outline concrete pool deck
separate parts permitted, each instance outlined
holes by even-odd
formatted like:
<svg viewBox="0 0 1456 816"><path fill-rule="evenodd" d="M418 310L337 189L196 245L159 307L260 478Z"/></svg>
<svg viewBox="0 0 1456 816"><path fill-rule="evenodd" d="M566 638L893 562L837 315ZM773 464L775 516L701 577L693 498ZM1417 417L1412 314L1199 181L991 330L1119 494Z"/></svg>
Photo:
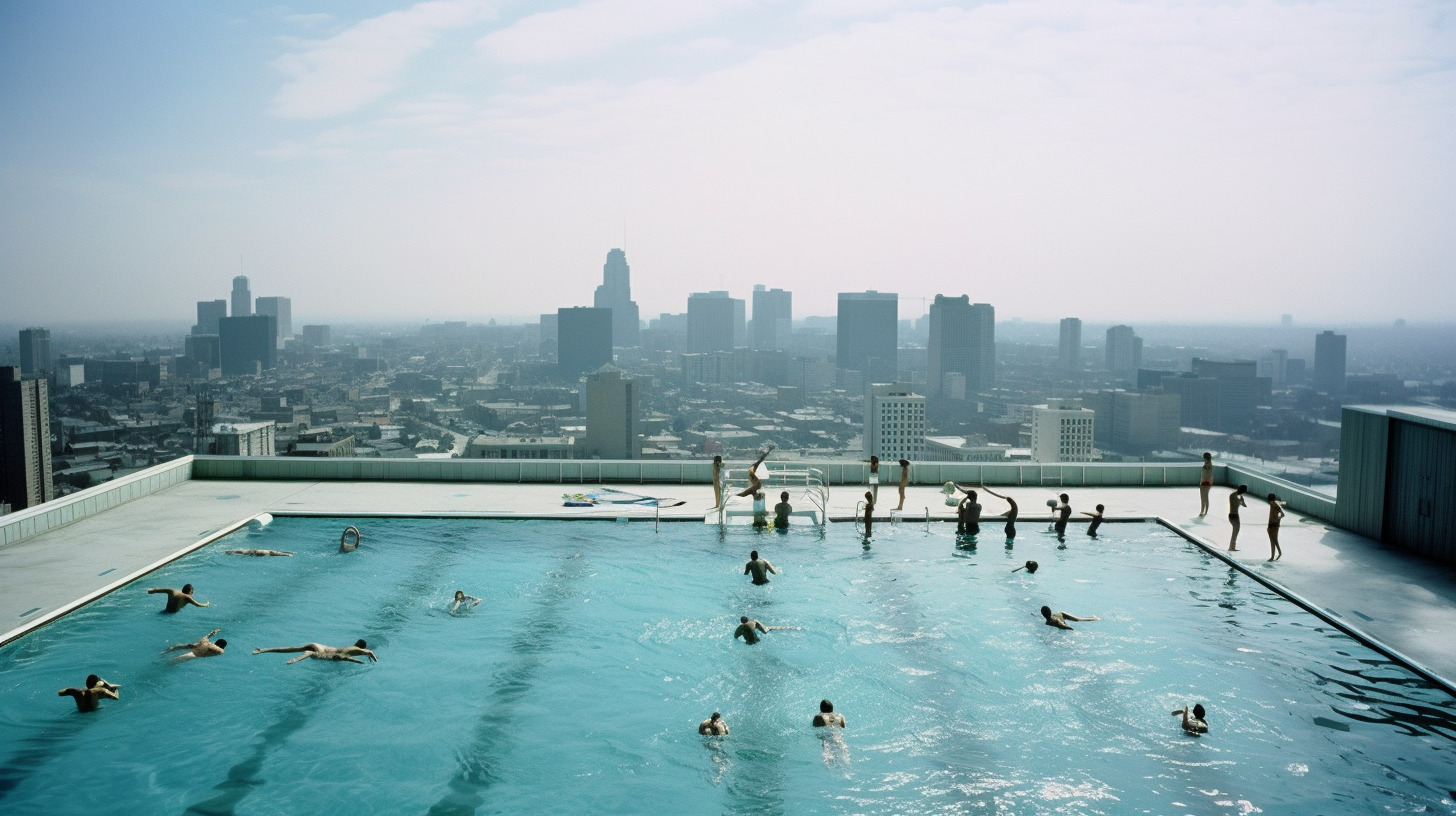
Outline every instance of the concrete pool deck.
<svg viewBox="0 0 1456 816"><path fill-rule="evenodd" d="M382 515L602 518L653 519L655 509L634 504L563 508L561 495L592 489L583 485L458 482L381 482L229 480L191 480L0 549L0 642L9 641L33 624L67 610L79 599L90 599L261 513L367 517ZM1456 639L1448 631L1456 615L1456 574L1444 567L1290 511L1280 532L1284 558L1269 565L1264 501L1249 496L1239 552L1230 554L1254 573L1300 597L1334 619L1377 640L1449 682L1456 680ZM1196 487L1068 487L1075 515L1068 546L1087 546L1081 512L1103 503L1110 519L1162 518L1215 550L1226 550L1229 531L1225 508L1229 487L1214 487L1209 517L1198 519ZM714 501L710 484L616 485L622 489L687 502L660 512L663 520L700 520ZM901 524L953 515L937 486L910 487ZM1061 488L1015 487L997 489L1018 500L1028 532L1046 522L1045 502ZM864 490L843 485L829 491L830 518L852 517ZM1001 527L990 517L1006 508L998 498L983 496L987 531L993 538ZM887 518L897 498L894 485L881 487L879 518ZM804 508L802 488L790 488L795 507ZM748 509L747 500L739 500L733 509ZM337 547L335 541L320 541L319 547ZM1103 529L1115 537L1116 526Z"/></svg>

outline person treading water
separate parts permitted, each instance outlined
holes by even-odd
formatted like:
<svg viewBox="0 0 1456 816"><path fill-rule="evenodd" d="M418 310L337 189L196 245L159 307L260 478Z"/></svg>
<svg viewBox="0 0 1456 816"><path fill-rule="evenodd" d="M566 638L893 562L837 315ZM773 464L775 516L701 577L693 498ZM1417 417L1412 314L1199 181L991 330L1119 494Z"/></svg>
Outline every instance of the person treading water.
<svg viewBox="0 0 1456 816"><path fill-rule="evenodd" d="M758 551L754 550L750 554L750 559L745 565L743 574L752 576L752 583L756 585L764 585L769 583L767 573L779 574L777 569L768 561L760 557Z"/></svg>
<svg viewBox="0 0 1456 816"><path fill-rule="evenodd" d="M778 630L792 630L798 627L780 626L765 627L759 620L751 619L746 616L741 616L739 626L735 629L734 636L735 640L741 637L748 644L756 644L760 640L758 632L765 633Z"/></svg>
<svg viewBox="0 0 1456 816"><path fill-rule="evenodd" d="M480 604L483 599L465 594L462 590L457 590L453 596L449 612L454 613L460 612L462 608L475 606Z"/></svg>
<svg viewBox="0 0 1456 816"><path fill-rule="evenodd" d="M361 664L365 662L356 658L360 656L366 656L372 661L378 662L375 653L368 648L365 639L358 639L352 647L335 647L314 643L310 643L294 647L278 647L254 649L252 654L271 653L292 653L301 652L300 656L286 661L285 665L295 663L304 659L310 659L353 662Z"/></svg>
<svg viewBox="0 0 1456 816"><path fill-rule="evenodd" d="M697 728L700 735L717 736L729 735L729 728L727 723L721 717L720 713L715 711L709 718L702 721Z"/></svg>
<svg viewBox="0 0 1456 816"><path fill-rule="evenodd" d="M66 688L59 691L58 696L68 696L73 697L78 711L85 712L98 711L100 700L104 698L115 700L119 700L120 684L114 684L104 680L97 675L91 674L86 679L84 688Z"/></svg>
<svg viewBox="0 0 1456 816"><path fill-rule="evenodd" d="M1192 709L1190 717L1190 709L1186 705L1182 709L1171 712L1173 716L1182 716L1181 727L1190 734L1198 735L1208 733L1205 710L1203 704L1195 704Z"/></svg>

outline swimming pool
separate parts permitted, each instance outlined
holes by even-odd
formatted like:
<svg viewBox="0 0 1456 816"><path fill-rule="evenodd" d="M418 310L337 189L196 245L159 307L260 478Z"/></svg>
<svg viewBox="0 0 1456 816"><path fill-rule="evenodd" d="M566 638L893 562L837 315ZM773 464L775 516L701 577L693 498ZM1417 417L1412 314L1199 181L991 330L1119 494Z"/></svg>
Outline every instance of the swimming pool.
<svg viewBox="0 0 1456 816"><path fill-rule="evenodd" d="M1071 536L1066 550L1030 523L1010 551L993 535L972 550L955 547L952 525L881 525L866 549L849 523L777 533L700 525L587 522L280 518L257 533L237 532L0 650L0 813L28 813L598 813L1351 813L1419 811L1456 813L1448 787L1456 776L1456 705L1450 697L1167 531L1152 525L1106 525L1100 542ZM251 649L314 642L344 646L363 636L380 657L377 665L301 662ZM85 715L55 693L94 672L122 686L121 698ZM221 627L228 654L170 666L161 649ZM808 722L826 696L848 717L843 750L823 744ZM209 606L165 616L145 587L190 584ZM1209 708L1210 735L1185 737L1169 711L1199 701ZM770 632L754 647L731 639L740 614L798 630ZM1062 632L1041 624L1040 605L1103 618ZM781 570L767 587L751 586L741 572L752 548ZM717 709L733 729L725 739L698 737L695 725ZM353 522L365 533L359 552L337 553L338 532ZM223 555L235 546L296 550L293 559ZM447 611L455 588L486 600L460 616ZM1035 576L1010 570L1030 558L1042 564Z"/></svg>

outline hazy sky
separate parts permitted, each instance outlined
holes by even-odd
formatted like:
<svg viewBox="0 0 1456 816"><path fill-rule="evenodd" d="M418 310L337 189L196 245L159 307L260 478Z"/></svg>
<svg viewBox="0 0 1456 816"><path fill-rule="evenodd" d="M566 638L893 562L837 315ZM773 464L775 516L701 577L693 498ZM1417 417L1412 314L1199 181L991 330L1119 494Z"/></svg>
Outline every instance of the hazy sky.
<svg viewBox="0 0 1456 816"><path fill-rule="evenodd" d="M290 295L295 323L361 318L481 319L589 305L608 249L625 244L643 317L684 310L688 292L724 288L745 299L756 282L793 290L795 314L833 314L836 291L898 291L907 318L938 292L994 303L1000 318L1154 321L1275 321L1286 311L1302 324L1453 319L1456 287L1456 7L1447 1L1363 0L1344 2L1033 0L969 3L863 0L591 0L575 3L443 0L412 5L353 0L242 10L234 3L8 0L0 5L0 320L50 323L113 316L192 319L196 300L223 298L241 268L256 295Z"/></svg>

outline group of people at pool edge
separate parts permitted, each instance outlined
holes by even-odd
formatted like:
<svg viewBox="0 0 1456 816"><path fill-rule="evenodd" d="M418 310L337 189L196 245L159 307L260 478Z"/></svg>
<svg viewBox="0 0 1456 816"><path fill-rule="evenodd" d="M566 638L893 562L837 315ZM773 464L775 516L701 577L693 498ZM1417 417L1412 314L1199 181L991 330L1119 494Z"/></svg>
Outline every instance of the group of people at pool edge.
<svg viewBox="0 0 1456 816"><path fill-rule="evenodd" d="M1269 561L1277 561L1283 556L1279 541L1279 534L1281 522L1286 515L1283 509L1285 502L1279 499L1276 494L1271 492L1267 495L1268 513L1267 532L1271 550ZM1231 528L1231 534L1228 547L1229 552L1238 551L1237 542L1241 527L1240 508L1248 507L1244 498L1248 491L1248 485L1241 484L1228 495L1228 518ZM1206 517L1209 511L1210 494L1213 484L1214 467L1212 454L1204 451L1200 474L1200 507L1199 518Z"/></svg>

